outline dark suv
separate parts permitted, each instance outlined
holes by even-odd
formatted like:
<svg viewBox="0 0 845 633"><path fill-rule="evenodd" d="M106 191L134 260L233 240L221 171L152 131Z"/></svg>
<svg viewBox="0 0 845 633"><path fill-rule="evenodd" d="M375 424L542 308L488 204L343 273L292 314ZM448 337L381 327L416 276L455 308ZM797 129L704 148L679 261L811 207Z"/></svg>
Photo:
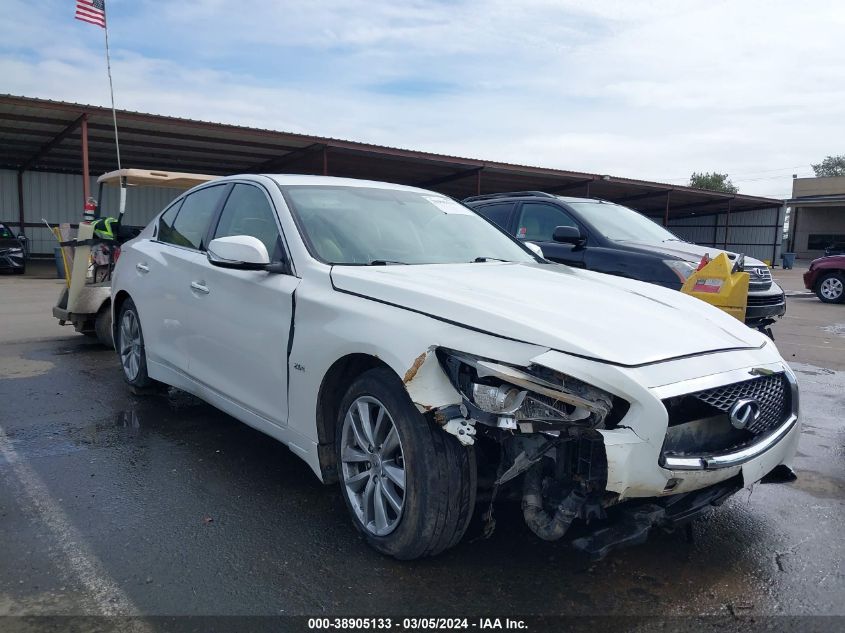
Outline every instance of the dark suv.
<svg viewBox="0 0 845 633"><path fill-rule="evenodd" d="M573 266L648 282L679 290L686 279L696 269L705 253L713 257L724 251L711 247L703 247L684 241L643 215L629 208L603 200L556 196L547 193L530 191L484 195L467 198L463 202L489 220L519 238L539 245L547 259ZM785 314L786 308L783 290L772 279L771 272L765 263L745 256L743 269L751 275L746 318L747 325L763 329ZM735 261L738 255L727 252L729 258Z"/></svg>

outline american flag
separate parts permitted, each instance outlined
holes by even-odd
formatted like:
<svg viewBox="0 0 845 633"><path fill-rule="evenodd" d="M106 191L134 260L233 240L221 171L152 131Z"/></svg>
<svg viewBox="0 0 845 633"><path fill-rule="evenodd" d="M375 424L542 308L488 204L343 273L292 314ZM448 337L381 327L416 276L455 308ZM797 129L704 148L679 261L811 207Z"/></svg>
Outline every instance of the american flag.
<svg viewBox="0 0 845 633"><path fill-rule="evenodd" d="M105 0L76 0L76 9L75 18L101 27L105 29L106 24L105 11Z"/></svg>

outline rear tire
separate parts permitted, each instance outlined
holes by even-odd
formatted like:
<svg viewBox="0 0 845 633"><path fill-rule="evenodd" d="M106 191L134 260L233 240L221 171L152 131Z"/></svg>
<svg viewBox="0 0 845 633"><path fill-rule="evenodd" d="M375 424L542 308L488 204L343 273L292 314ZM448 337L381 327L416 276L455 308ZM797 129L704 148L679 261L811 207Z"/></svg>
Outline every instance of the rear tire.
<svg viewBox="0 0 845 633"><path fill-rule="evenodd" d="M147 373L147 368L143 334L136 306L131 299L126 299L121 306L118 320L116 348L120 359L124 380L132 387L136 389L146 389L156 383Z"/></svg>
<svg viewBox="0 0 845 633"><path fill-rule="evenodd" d="M104 346L110 349L115 349L112 331L112 321L111 306L110 302L102 306L97 314L95 321L95 331L98 341Z"/></svg>
<svg viewBox="0 0 845 633"><path fill-rule="evenodd" d="M341 491L355 525L372 547L382 553L404 560L435 555L458 543L466 530L474 510L477 481L474 449L460 444L457 439L432 424L418 412L397 376L388 368L375 368L364 373L352 383L341 403L336 430L336 450Z"/></svg>
<svg viewBox="0 0 845 633"><path fill-rule="evenodd" d="M822 276L817 283L816 294L821 301L827 303L842 303L845 299L845 276L838 272L831 272Z"/></svg>

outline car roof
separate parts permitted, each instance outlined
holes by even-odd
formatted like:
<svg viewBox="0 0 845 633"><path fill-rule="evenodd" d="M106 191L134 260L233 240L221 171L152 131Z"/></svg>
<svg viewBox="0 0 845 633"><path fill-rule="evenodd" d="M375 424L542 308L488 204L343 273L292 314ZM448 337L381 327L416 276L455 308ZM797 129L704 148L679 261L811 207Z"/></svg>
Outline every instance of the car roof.
<svg viewBox="0 0 845 633"><path fill-rule="evenodd" d="M313 185L357 187L375 188L416 192L447 196L432 191L415 187L379 181L337 177L290 174L261 174L283 185Z"/></svg>
<svg viewBox="0 0 845 633"><path fill-rule="evenodd" d="M487 204L516 199L523 200L534 199L542 201L556 201L566 203L598 202L610 204L612 202L598 198L589 198L555 195L540 191L517 191L513 192L508 192L488 194L476 196L471 196L463 200L464 204L475 205Z"/></svg>

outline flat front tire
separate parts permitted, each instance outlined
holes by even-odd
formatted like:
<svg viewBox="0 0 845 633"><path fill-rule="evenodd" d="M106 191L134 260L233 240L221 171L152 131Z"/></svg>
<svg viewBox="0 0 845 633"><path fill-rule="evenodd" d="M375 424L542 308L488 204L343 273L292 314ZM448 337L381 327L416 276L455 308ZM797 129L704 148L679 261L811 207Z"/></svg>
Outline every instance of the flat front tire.
<svg viewBox="0 0 845 633"><path fill-rule="evenodd" d="M388 368L376 368L364 373L351 384L340 406L336 430L336 452L343 496L356 527L376 550L400 559L410 559L434 555L458 543L466 530L474 508L476 487L475 455L472 447L464 447L453 437L431 423L414 407L398 377Z"/></svg>
<svg viewBox="0 0 845 633"><path fill-rule="evenodd" d="M837 272L832 272L824 275L818 280L816 293L818 297L822 302L829 303L842 303L845 299L845 276Z"/></svg>
<svg viewBox="0 0 845 633"><path fill-rule="evenodd" d="M115 347L118 353L121 364L124 380L132 387L142 389L152 386L154 382L147 373L147 368L143 334L137 309L132 299L127 299L120 307L116 331L117 335Z"/></svg>

